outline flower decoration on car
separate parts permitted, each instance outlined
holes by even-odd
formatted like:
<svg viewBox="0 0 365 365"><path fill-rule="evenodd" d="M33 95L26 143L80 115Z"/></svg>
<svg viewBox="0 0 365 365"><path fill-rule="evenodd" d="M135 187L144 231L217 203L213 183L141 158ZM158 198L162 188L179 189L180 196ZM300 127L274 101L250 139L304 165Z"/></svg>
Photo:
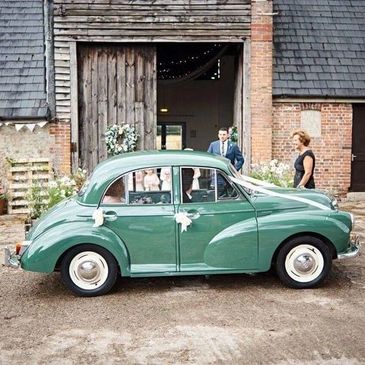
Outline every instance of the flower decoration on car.
<svg viewBox="0 0 365 365"><path fill-rule="evenodd" d="M135 151L137 146L137 142L139 137L135 127L128 124L120 125L115 124L107 128L105 135L105 141L108 155L112 156L122 154L122 153Z"/></svg>

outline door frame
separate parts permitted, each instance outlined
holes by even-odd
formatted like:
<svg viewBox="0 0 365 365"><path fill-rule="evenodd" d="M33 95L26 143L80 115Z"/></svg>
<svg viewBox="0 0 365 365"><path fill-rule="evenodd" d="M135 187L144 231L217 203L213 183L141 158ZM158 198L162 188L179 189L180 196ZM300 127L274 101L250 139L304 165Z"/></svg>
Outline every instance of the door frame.
<svg viewBox="0 0 365 365"><path fill-rule="evenodd" d="M174 125L181 126L182 128L182 149L186 148L186 122L161 122L157 121L157 123L156 130L158 126L161 126L162 127L161 136L161 150L165 150L167 148L164 148L163 149L164 144L163 143L165 138L165 146L166 147L166 126L169 125ZM165 134L164 136L163 130L165 130ZM157 136L157 129L156 131L156 138Z"/></svg>
<svg viewBox="0 0 365 365"><path fill-rule="evenodd" d="M356 147L363 146L365 145L360 142L365 141L364 135L361 139L360 137L362 136L361 131L359 131L359 126L361 118L365 115L365 103L358 104L352 103L352 138L351 161L351 175L350 192L361 192L365 191L365 183L361 183L361 177L359 180L359 174L363 175L364 173L360 166L364 164L365 158L365 153L360 153L360 150L354 150L354 141L356 138ZM358 178L356 182L354 178L354 175ZM356 169L356 174L353 173Z"/></svg>

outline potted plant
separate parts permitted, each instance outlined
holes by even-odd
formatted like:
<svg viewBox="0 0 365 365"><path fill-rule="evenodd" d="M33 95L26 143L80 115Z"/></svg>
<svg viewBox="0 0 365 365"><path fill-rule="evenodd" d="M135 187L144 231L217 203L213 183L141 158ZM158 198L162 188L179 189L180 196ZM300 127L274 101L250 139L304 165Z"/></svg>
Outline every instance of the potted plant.
<svg viewBox="0 0 365 365"><path fill-rule="evenodd" d="M7 206L7 196L5 192L5 190L1 184L0 185L0 215L5 214L6 214Z"/></svg>

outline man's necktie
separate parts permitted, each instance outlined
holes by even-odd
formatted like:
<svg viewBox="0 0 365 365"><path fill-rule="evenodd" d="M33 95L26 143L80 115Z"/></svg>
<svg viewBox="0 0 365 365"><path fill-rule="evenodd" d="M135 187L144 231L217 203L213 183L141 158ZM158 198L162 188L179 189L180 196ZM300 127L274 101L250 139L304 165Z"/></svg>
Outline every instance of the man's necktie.
<svg viewBox="0 0 365 365"><path fill-rule="evenodd" d="M221 145L221 156L224 156L224 142L222 142Z"/></svg>

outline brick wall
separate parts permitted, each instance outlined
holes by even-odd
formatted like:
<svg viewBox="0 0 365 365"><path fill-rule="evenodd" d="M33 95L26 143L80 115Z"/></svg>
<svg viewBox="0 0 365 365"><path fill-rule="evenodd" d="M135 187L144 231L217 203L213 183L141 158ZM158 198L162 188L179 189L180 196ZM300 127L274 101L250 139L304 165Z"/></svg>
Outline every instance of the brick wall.
<svg viewBox="0 0 365 365"><path fill-rule="evenodd" d="M60 173L67 175L71 173L71 149L70 145L71 141L71 127L70 123L63 123L59 122L57 123L53 123L50 127L50 135L54 137L55 143L50 149L50 153L54 156L54 163Z"/></svg>
<svg viewBox="0 0 365 365"><path fill-rule="evenodd" d="M252 163L271 160L271 142L272 120L272 43L273 31L272 8L272 1L252 0L251 57L251 144L252 148L251 155Z"/></svg>
<svg viewBox="0 0 365 365"><path fill-rule="evenodd" d="M349 187L351 178L351 157L352 135L352 105L344 103L295 103L291 102L287 103L277 102L273 102L272 157L292 165L298 153L294 149L290 135L292 131L301 127L301 110L319 110L321 114L321 136L312 138L310 145L316 157L315 181L318 188L327 189L342 195L347 193Z"/></svg>

